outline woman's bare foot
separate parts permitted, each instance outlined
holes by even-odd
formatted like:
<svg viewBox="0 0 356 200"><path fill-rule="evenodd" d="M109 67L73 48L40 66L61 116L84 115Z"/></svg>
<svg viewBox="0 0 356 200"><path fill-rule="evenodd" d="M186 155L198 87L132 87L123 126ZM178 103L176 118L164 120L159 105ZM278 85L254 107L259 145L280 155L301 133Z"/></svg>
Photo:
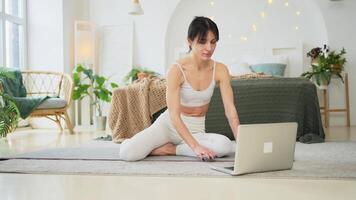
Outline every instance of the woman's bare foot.
<svg viewBox="0 0 356 200"><path fill-rule="evenodd" d="M172 155L176 155L176 145L173 145L175 144L168 142L170 143L167 143L153 150L150 154L150 155L157 156Z"/></svg>

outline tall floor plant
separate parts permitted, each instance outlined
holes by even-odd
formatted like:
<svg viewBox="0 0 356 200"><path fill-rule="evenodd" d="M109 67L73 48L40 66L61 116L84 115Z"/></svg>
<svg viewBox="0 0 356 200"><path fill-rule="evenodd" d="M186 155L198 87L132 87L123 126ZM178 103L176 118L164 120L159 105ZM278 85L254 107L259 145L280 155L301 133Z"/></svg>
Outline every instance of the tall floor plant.
<svg viewBox="0 0 356 200"><path fill-rule="evenodd" d="M2 80L6 79L14 79L15 77L13 73L9 71L4 68L0 68L0 138L5 137L6 137L8 133L12 132L16 127L20 116L19 111L12 97L6 94L3 89L2 86Z"/></svg>

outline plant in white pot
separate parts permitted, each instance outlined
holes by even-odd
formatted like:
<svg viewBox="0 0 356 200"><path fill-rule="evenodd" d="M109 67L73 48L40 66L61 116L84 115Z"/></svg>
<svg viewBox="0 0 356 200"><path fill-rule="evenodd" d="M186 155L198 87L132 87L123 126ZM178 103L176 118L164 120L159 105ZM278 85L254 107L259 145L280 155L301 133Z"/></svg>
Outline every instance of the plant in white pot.
<svg viewBox="0 0 356 200"><path fill-rule="evenodd" d="M341 74L344 69L344 65L346 62L346 58L343 56L347 53L344 48L339 53L335 51L329 52L329 47L325 45L323 49L319 48L315 48L310 51L307 55L311 57L312 59L316 59L317 61L316 63L312 63L310 71L304 72L301 76L311 79L315 82L316 86L320 89L326 89L330 82L332 76L336 76L338 78L343 82L343 78ZM314 54L310 53L314 50Z"/></svg>
<svg viewBox="0 0 356 200"><path fill-rule="evenodd" d="M96 113L95 121L94 122L97 130L105 130L106 122L106 116L103 116L103 107L104 103L107 103L111 101L112 94L111 90L118 87L118 84L113 82L109 82L109 78L95 74L92 69L88 69L81 64L78 64L73 72L74 90L72 96L73 100L80 100L87 96L91 99L92 105L95 107ZM109 89L109 84L111 89Z"/></svg>

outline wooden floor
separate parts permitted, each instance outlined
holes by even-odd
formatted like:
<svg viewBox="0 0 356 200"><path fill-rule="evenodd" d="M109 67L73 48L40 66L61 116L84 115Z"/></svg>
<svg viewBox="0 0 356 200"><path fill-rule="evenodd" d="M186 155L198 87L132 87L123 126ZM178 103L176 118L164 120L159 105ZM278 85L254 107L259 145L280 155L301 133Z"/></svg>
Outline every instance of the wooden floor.
<svg viewBox="0 0 356 200"><path fill-rule="evenodd" d="M142 199L146 200L151 199L244 199L324 199L356 199L356 181L336 180L314 180L292 179L260 179L237 177L220 178L202 177L156 177L134 176L94 176L72 175L52 175L30 174L0 174L0 200L40 200L40 199L51 200L64 199L69 200L86 199L84 200L97 199L109 200L112 199ZM68 134L68 132L61 133L56 130L22 129L11 134L5 139L0 139L0 156L8 155L42 149L57 147L67 147L85 143L99 136L105 135L105 132L92 132L83 130L73 135ZM347 128L345 127L332 127L325 129L327 141L356 141L356 127Z"/></svg>

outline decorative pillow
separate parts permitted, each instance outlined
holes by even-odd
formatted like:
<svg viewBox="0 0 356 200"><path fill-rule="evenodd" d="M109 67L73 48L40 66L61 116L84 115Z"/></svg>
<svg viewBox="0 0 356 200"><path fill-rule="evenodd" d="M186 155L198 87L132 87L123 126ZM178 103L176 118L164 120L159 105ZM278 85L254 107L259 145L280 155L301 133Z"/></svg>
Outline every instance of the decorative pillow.
<svg viewBox="0 0 356 200"><path fill-rule="evenodd" d="M250 66L250 69L254 72L259 73L263 73L269 75L276 76L280 76L280 77L284 76L285 68L286 68L286 64L278 63L263 63L259 64L255 64Z"/></svg>
<svg viewBox="0 0 356 200"><path fill-rule="evenodd" d="M250 74L252 72L247 63L233 63L228 66L229 70L231 76L238 76L246 74Z"/></svg>

